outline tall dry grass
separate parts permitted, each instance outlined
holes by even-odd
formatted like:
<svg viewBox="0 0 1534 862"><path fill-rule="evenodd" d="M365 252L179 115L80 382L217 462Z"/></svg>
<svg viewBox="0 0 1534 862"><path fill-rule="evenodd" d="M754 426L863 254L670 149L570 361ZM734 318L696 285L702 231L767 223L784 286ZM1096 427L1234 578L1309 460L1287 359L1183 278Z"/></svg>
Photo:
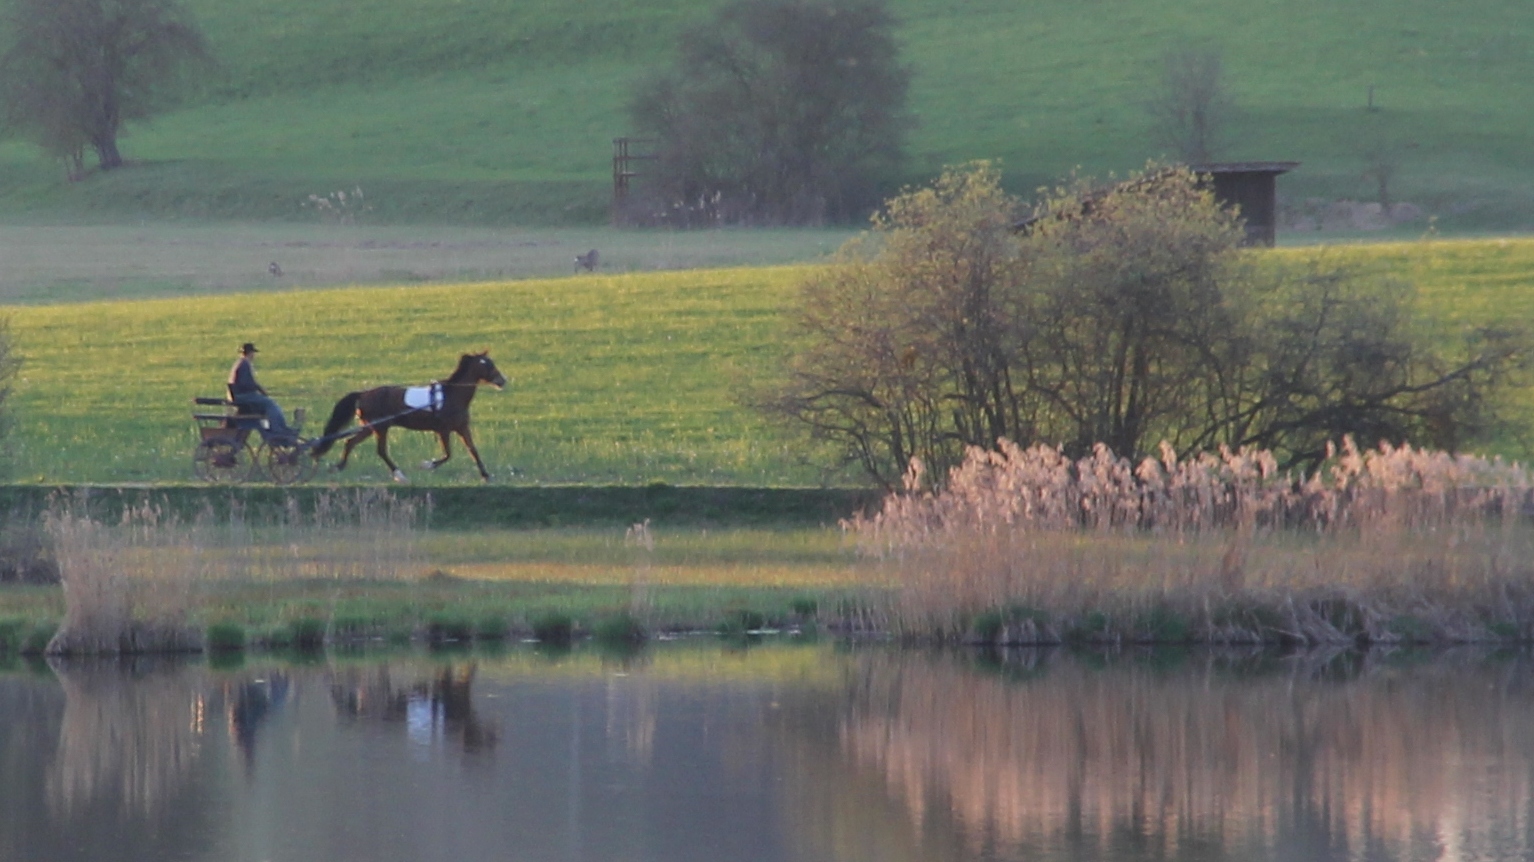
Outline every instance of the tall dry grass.
<svg viewBox="0 0 1534 862"><path fill-rule="evenodd" d="M312 510L302 510L293 499L276 518L253 519L237 506L227 518L216 518L209 509L187 520L148 502L125 509L117 523L106 523L91 514L85 497L57 500L43 517L64 590L65 616L47 651L51 654L111 654L201 649L201 629L191 623L191 615L209 588L221 581L364 580L396 581L419 574L423 564L420 543L424 506L372 488L321 494Z"/></svg>
<svg viewBox="0 0 1534 862"><path fill-rule="evenodd" d="M187 619L206 574L199 535L205 524L184 521L149 503L125 509L118 524L105 524L87 514L83 500L76 499L52 506L43 519L58 565L66 606L64 619L46 650L52 654L107 654L196 649L200 646L199 634Z"/></svg>
<svg viewBox="0 0 1534 862"><path fill-rule="evenodd" d="M848 523L865 552L883 561L895 599L892 624L907 633L1017 642L1051 642L1063 639L1259 641L1446 640L1522 637L1534 630L1534 528L1529 524L1534 478L1516 463L1402 447L1361 451L1349 440L1312 476L1282 474L1268 451L1227 451L1180 460L1165 446L1160 457L1135 464L1102 448L1076 461L1047 446L1023 448L1003 440L997 451L972 450L939 491L923 491L920 464L907 476L907 493L889 496L880 512Z"/></svg>

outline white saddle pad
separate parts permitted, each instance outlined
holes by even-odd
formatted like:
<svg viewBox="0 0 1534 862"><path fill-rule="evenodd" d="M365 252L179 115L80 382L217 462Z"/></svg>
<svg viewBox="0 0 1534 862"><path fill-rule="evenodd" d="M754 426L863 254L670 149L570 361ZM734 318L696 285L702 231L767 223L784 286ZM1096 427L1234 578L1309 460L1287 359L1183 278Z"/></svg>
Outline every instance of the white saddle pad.
<svg viewBox="0 0 1534 862"><path fill-rule="evenodd" d="M443 388L440 383L434 383L428 386L406 388L404 399L405 405L410 408L419 409L439 410L442 404L443 396Z"/></svg>

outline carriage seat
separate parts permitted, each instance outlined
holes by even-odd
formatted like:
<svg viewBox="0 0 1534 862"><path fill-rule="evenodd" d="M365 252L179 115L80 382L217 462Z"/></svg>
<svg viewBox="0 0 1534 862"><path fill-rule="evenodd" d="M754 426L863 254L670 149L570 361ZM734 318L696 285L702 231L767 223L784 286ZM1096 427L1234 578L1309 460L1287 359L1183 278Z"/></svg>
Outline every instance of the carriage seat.
<svg viewBox="0 0 1534 862"><path fill-rule="evenodd" d="M221 413L193 413L193 419L213 421L222 420L222 427L253 430L262 427L265 415L247 405L238 405L230 398L206 397L194 397L194 404L202 406L215 406L224 408Z"/></svg>

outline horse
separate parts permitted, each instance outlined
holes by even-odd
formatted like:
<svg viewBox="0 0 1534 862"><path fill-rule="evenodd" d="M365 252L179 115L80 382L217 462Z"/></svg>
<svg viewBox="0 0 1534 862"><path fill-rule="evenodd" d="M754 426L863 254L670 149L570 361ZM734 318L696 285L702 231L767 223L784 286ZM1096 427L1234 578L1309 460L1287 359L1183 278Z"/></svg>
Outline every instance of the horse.
<svg viewBox="0 0 1534 862"><path fill-rule="evenodd" d="M469 407L480 383L488 383L502 390L508 381L485 352L463 354L456 368L446 380L427 388L441 394L432 396L426 407L407 403L407 387L387 386L349 393L338 401L312 454L316 460L329 451L354 416L361 423L360 428L349 436L336 470L344 469L354 448L370 436L376 436L378 454L390 469L395 482L407 482L407 478L387 453L387 432L392 427L435 432L441 441L442 458L423 462L424 469L436 469L451 458L450 434L457 433L472 456L483 480L488 482L490 477L473 442L469 424ZM417 390L411 397L427 393Z"/></svg>

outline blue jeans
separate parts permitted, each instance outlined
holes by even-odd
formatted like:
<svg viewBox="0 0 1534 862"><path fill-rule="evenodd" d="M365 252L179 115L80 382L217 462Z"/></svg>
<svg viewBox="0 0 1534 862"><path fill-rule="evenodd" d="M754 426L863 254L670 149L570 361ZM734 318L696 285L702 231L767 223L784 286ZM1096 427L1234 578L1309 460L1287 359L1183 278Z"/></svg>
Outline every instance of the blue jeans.
<svg viewBox="0 0 1534 862"><path fill-rule="evenodd" d="M264 416L268 424L267 434L281 438L296 437L296 432L287 425L283 412L276 402L268 396L260 393L245 393L231 398L238 407Z"/></svg>

